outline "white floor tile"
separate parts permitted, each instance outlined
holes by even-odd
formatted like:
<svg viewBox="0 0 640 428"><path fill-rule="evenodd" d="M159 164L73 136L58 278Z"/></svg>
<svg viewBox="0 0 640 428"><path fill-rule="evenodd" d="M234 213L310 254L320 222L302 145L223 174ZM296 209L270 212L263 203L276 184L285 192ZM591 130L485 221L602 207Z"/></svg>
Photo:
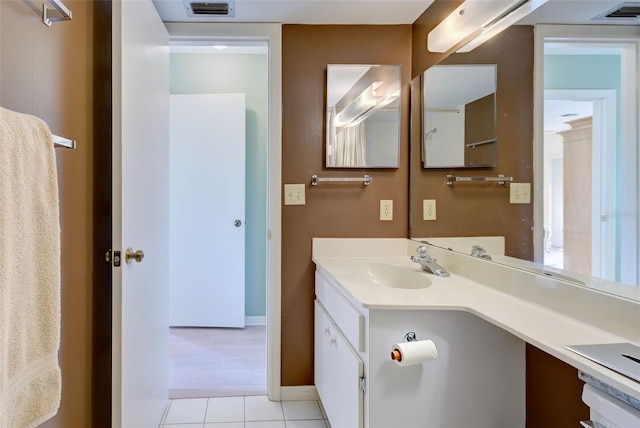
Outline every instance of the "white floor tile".
<svg viewBox="0 0 640 428"><path fill-rule="evenodd" d="M284 421L284 415L282 410L282 406L280 402L273 402L268 400L267 396L261 395L263 396L249 396L245 397L245 421Z"/></svg>
<svg viewBox="0 0 640 428"><path fill-rule="evenodd" d="M215 398L209 398L206 414L205 422L244 422L244 397L217 397Z"/></svg>
<svg viewBox="0 0 640 428"><path fill-rule="evenodd" d="M285 422L283 421L257 421L253 422L245 422L245 428L286 428Z"/></svg>
<svg viewBox="0 0 640 428"><path fill-rule="evenodd" d="M324 420L294 420L292 421L286 421L286 428L328 428Z"/></svg>
<svg viewBox="0 0 640 428"><path fill-rule="evenodd" d="M323 418L320 408L317 401L286 401L282 403L284 415L286 421L293 420L318 420Z"/></svg>
<svg viewBox="0 0 640 428"><path fill-rule="evenodd" d="M198 398L196 399L182 399L172 400L167 414L164 423L169 424L202 423L204 422L208 398Z"/></svg>

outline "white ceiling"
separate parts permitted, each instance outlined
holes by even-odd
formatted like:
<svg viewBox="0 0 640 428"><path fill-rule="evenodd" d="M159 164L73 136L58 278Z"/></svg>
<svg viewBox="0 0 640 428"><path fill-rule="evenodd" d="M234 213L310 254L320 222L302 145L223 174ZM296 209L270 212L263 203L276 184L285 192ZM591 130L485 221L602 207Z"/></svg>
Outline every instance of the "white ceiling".
<svg viewBox="0 0 640 428"><path fill-rule="evenodd" d="M434 0L235 0L235 17L188 17L183 0L152 0L160 16L164 22L246 22L301 24L412 24Z"/></svg>
<svg viewBox="0 0 640 428"><path fill-rule="evenodd" d="M434 0L235 0L235 17L188 17L183 0L153 0L157 10L163 21L168 22L263 22L297 24L412 24L431 4ZM528 16L522 19L518 24L554 23L577 24L607 24L640 25L640 21L594 21L593 18L625 2L624 0L549 0Z"/></svg>

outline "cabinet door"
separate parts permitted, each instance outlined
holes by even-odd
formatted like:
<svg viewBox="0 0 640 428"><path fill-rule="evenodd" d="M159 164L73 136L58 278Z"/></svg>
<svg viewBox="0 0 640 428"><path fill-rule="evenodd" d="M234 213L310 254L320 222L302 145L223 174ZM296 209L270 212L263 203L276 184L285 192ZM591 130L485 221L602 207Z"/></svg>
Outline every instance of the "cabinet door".
<svg viewBox="0 0 640 428"><path fill-rule="evenodd" d="M317 390L332 428L363 428L363 392L360 388L360 379L363 375L363 362L328 316L320 303L315 301L315 355L314 377Z"/></svg>

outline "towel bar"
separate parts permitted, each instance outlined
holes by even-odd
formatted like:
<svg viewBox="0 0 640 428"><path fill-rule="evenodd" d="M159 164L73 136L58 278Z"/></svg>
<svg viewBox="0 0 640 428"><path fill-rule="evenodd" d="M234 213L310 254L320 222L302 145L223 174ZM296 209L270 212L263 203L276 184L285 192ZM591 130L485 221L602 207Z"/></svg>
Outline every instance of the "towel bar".
<svg viewBox="0 0 640 428"><path fill-rule="evenodd" d="M506 177L500 173L497 177L461 177L450 175L446 175L446 184L450 186L455 182L496 182L501 185L503 185L507 182L512 182L514 177Z"/></svg>
<svg viewBox="0 0 640 428"><path fill-rule="evenodd" d="M362 182L364 186L368 186L373 180L373 177L365 174L363 178L357 177L344 177L340 178L334 177L328 177L322 178L312 174L311 181L312 186L317 186L318 183L323 182Z"/></svg>

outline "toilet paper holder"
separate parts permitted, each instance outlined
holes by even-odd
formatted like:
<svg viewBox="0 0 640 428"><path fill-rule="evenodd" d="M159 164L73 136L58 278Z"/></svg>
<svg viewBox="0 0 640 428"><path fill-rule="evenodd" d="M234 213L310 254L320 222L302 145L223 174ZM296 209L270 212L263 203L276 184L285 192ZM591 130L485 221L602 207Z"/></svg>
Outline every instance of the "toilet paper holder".
<svg viewBox="0 0 640 428"><path fill-rule="evenodd" d="M410 331L405 334L404 339L405 342L409 342L416 341L417 339L415 332L411 331Z"/></svg>
<svg viewBox="0 0 640 428"><path fill-rule="evenodd" d="M418 340L414 332L410 331L405 334L404 341L393 344L391 348L391 360L395 362L398 366L407 366L419 364L437 359L438 354L436 344L431 340Z"/></svg>
<svg viewBox="0 0 640 428"><path fill-rule="evenodd" d="M404 342L410 342L417 341L417 337L415 333L416 332L410 331L405 334L404 338ZM401 354L399 350L394 349L391 353L391 358L392 360L397 361L401 360Z"/></svg>

